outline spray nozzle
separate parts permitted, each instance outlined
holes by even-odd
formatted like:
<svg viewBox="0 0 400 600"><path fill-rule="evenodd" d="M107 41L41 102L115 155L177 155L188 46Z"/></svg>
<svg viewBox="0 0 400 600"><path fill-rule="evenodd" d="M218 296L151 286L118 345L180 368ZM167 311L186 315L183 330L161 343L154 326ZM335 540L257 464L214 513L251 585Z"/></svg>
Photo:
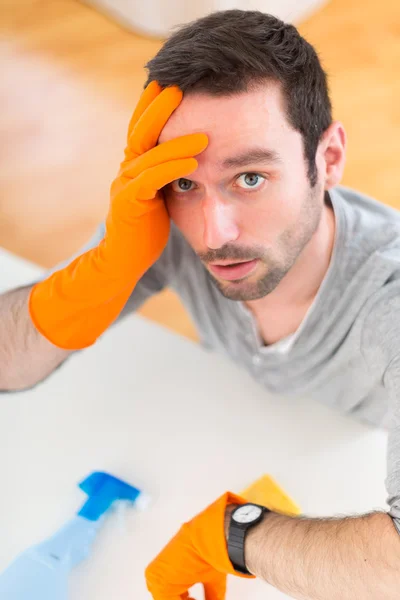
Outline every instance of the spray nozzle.
<svg viewBox="0 0 400 600"><path fill-rule="evenodd" d="M97 521L112 505L115 501L127 501L135 503L142 493L140 490L117 478L105 472L94 472L80 483L79 487L88 495L88 499L79 512L78 515L90 521Z"/></svg>

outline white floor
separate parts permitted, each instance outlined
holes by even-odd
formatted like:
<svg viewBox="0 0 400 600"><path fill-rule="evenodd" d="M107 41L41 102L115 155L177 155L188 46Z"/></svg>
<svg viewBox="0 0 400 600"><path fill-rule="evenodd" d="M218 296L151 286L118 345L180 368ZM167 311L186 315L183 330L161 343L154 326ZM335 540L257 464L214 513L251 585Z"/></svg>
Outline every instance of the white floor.
<svg viewBox="0 0 400 600"><path fill-rule="evenodd" d="M185 23L215 11L236 8L247 10L257 10L273 14L286 21L296 23L307 17L328 0L144 0L85 0L91 5L108 14L126 26L136 31L146 33L150 35L165 37L174 26Z"/></svg>

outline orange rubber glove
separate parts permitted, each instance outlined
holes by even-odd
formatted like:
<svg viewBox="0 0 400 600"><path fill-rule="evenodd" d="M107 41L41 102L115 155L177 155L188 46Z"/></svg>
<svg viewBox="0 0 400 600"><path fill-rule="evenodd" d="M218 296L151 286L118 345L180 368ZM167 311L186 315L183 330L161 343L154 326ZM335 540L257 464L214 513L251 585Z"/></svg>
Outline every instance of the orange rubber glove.
<svg viewBox="0 0 400 600"><path fill-rule="evenodd" d="M233 574L241 577L254 579L254 577L237 573L233 568L228 555L224 528L226 507L230 504L242 505L248 501L243 498L228 492L189 522L184 524L176 535L146 569L146 577L147 587L155 600L192 600L187 592L194 584L200 583L204 584L205 600L224 600L226 591L226 574Z"/></svg>
<svg viewBox="0 0 400 600"><path fill-rule="evenodd" d="M33 287L29 300L30 316L36 328L50 341L58 347L71 350L83 348L93 344L96 340L119 315L137 282L161 255L168 241L170 224L161 189L173 180L187 176L197 169L198 164L194 157L205 149L208 143L207 135L201 133L183 136L156 146L160 133L171 115L181 102L183 94L177 87L162 89L156 82L152 82L143 93L130 121L125 158L111 187L111 199L104 238L99 245L76 259L69 265Z"/></svg>

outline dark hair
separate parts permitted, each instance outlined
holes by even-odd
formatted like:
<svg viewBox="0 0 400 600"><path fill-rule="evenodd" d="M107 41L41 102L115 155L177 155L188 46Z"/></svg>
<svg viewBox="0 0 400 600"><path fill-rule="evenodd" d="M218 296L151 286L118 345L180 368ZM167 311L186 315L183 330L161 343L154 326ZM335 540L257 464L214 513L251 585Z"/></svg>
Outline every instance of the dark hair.
<svg viewBox="0 0 400 600"><path fill-rule="evenodd" d="M280 81L285 101L288 120L292 127L303 135L304 152L308 165L308 174L311 184L315 185L317 177L315 157L319 140L332 121L332 110L327 83L327 78L315 50L299 33L293 25L285 23L274 16L257 11L244 11L235 9L215 12L183 26L172 34L153 59L147 63L148 75L147 84L156 79L162 87L177 85L183 92L196 91L218 96L225 96L245 92L269 80Z"/></svg>

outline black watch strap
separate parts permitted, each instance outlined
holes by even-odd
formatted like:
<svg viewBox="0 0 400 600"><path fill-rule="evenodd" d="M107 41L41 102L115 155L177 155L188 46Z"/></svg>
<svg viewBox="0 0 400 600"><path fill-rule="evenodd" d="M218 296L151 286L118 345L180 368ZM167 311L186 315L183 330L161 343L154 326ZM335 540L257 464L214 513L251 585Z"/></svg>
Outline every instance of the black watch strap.
<svg viewBox="0 0 400 600"><path fill-rule="evenodd" d="M248 529L243 529L238 527L232 526L232 520L231 522L228 541L228 551L229 557L235 570L243 574L250 574L245 565L244 546L245 537Z"/></svg>

